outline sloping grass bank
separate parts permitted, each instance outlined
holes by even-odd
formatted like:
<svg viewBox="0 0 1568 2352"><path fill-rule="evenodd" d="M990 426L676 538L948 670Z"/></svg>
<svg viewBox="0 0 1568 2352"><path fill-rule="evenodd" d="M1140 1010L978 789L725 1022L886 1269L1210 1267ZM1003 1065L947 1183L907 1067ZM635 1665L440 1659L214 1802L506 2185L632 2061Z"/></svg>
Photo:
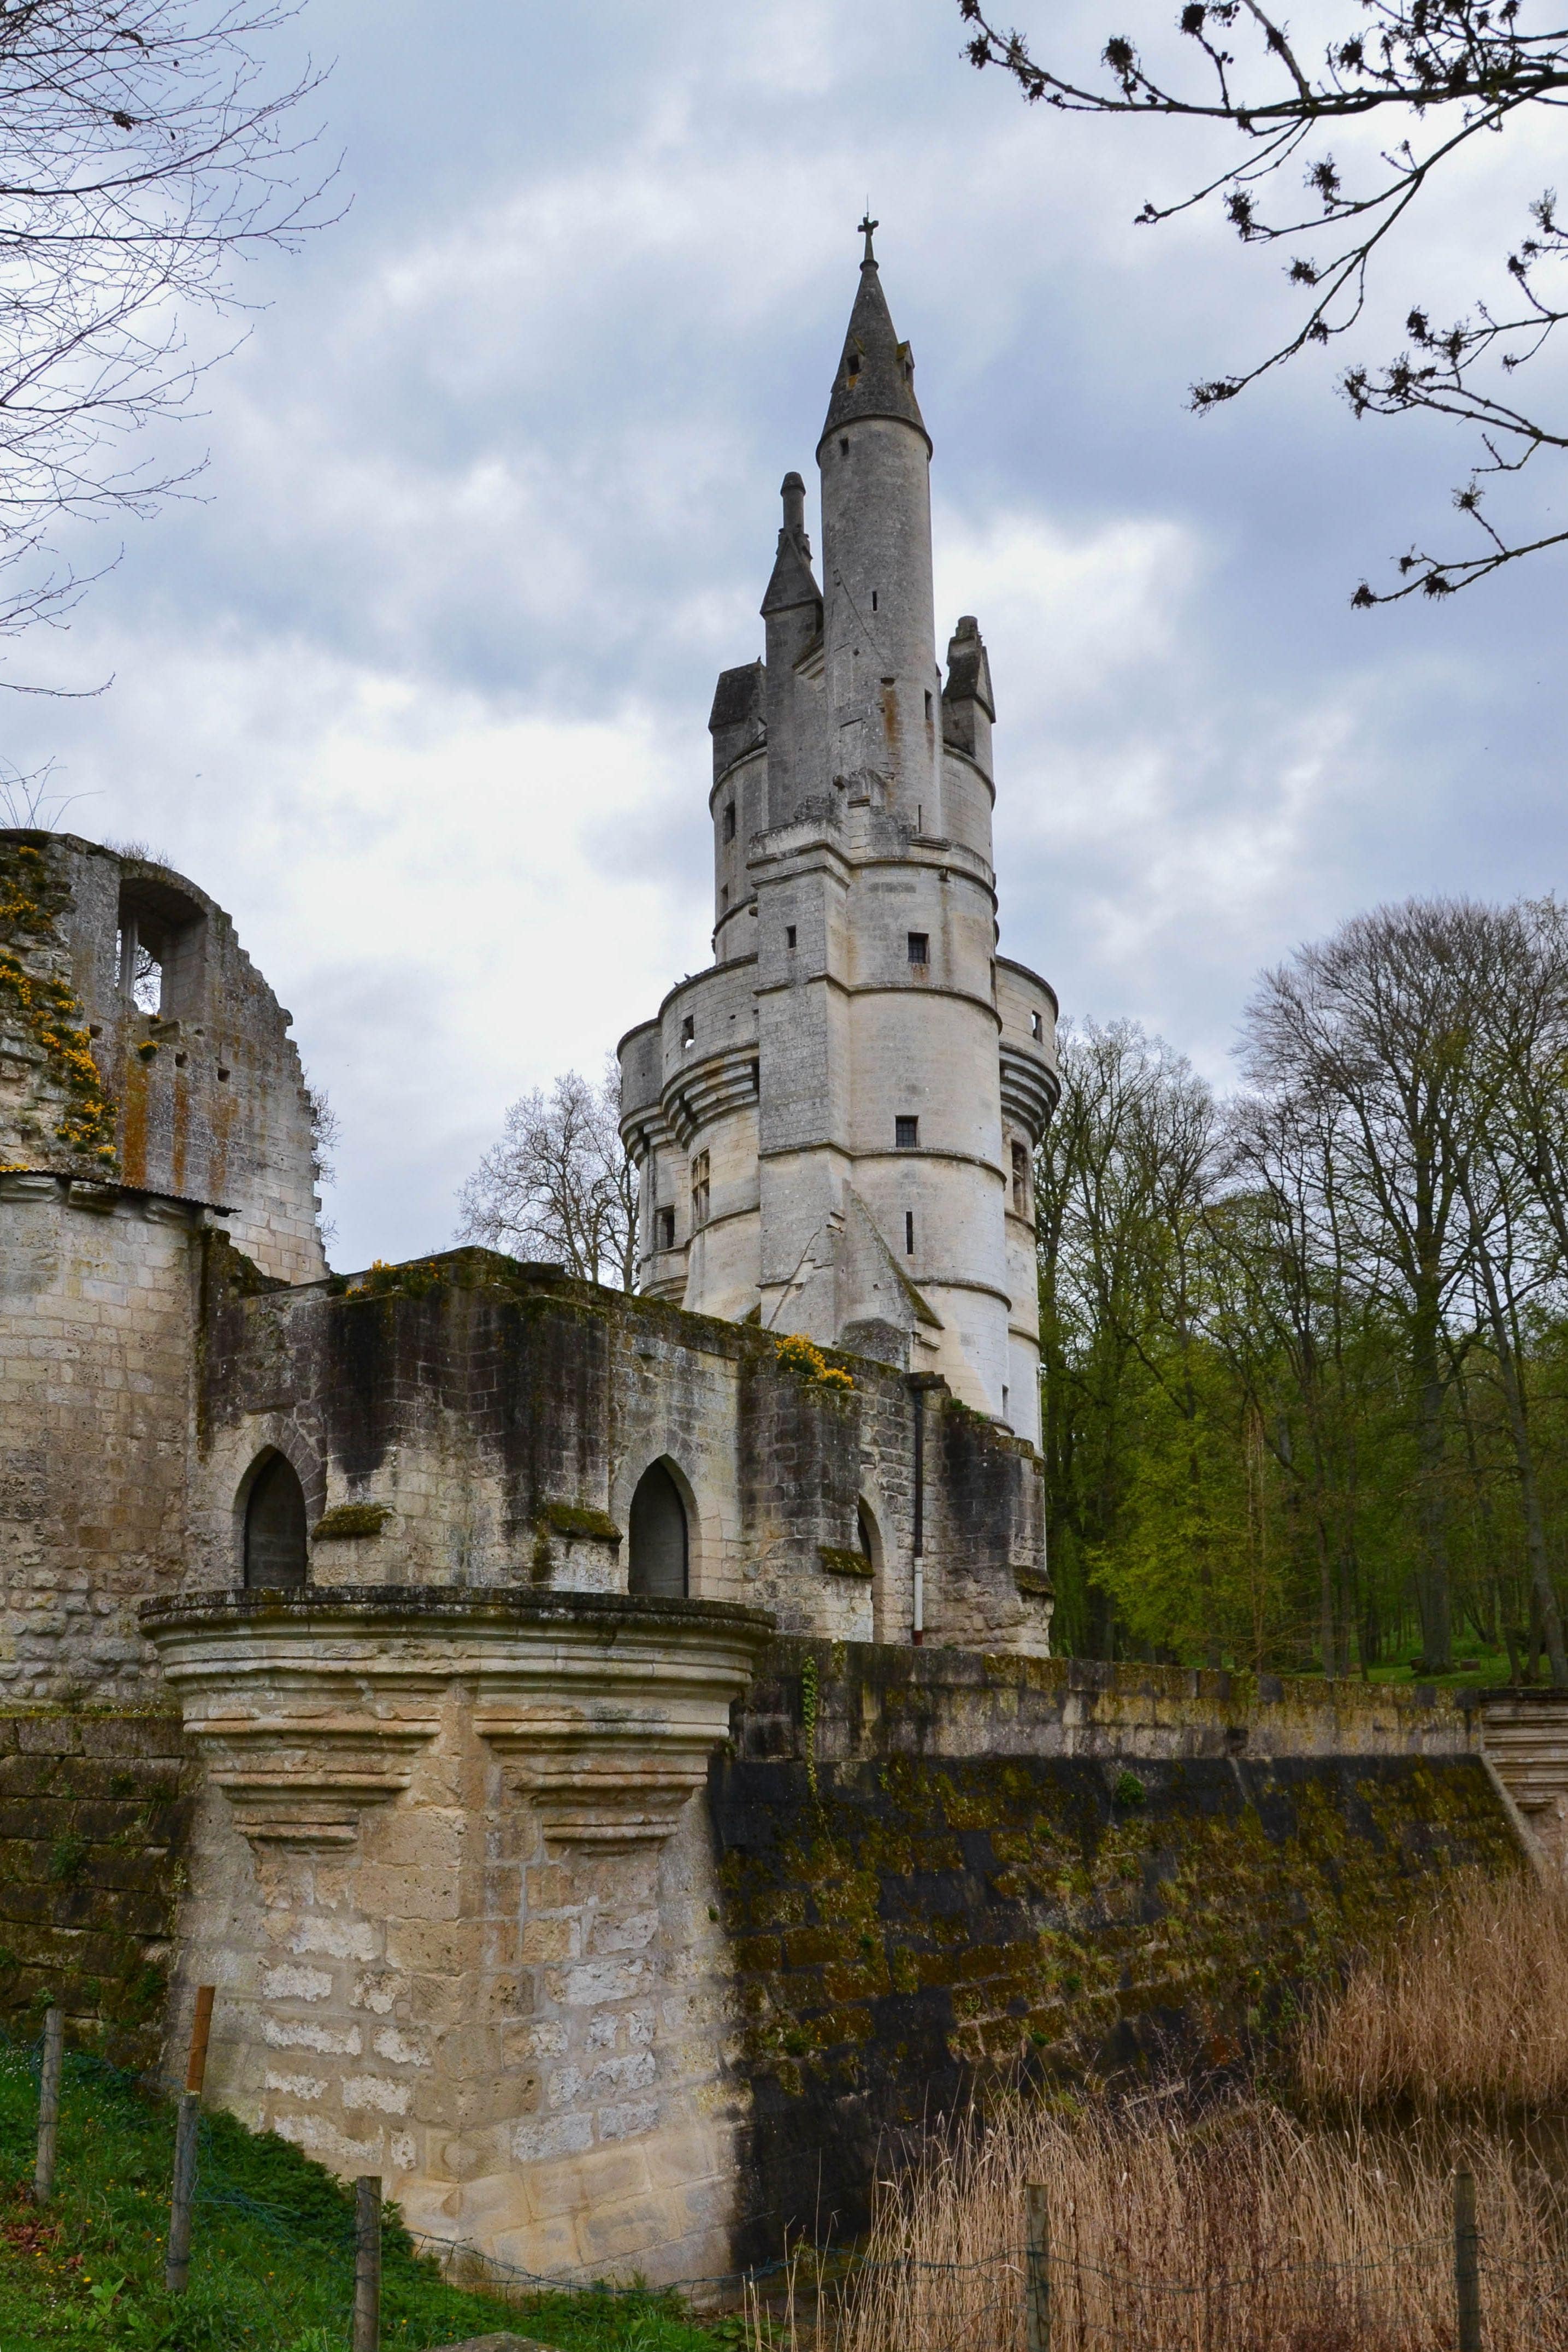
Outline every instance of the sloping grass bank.
<svg viewBox="0 0 1568 2352"><path fill-rule="evenodd" d="M162 2284L174 2144L174 2109L143 2095L130 2078L81 2053L67 2053L56 2197L47 2210L30 2201L37 2113L36 2051L0 2044L0 2352L347 2352L353 2294L353 2193L279 2138L254 2134L217 2113L205 2118L190 2290L171 2297ZM721 2352L727 2332L697 2326L672 2296L563 2294L507 2301L447 2286L390 2215L384 2230L382 2343L388 2352L411 2352L510 2326L572 2352Z"/></svg>

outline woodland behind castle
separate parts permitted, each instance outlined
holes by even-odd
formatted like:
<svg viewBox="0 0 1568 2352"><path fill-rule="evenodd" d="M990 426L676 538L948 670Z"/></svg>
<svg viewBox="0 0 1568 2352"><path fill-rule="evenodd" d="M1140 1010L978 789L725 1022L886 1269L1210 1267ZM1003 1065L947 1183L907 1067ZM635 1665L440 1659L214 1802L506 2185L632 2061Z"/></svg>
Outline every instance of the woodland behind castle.
<svg viewBox="0 0 1568 2352"><path fill-rule="evenodd" d="M1443 1673L1486 1650L1507 1659L1510 1679L1563 1670L1560 1605L1568 1508L1568 912L1551 899L1507 906L1418 901L1357 918L1262 978L1242 1022L1242 1090L1224 1101L1183 1059L1131 1024L1067 1025L1061 1099L1037 1167L1049 1536L1062 1650L1339 1673L1409 1668Z"/></svg>

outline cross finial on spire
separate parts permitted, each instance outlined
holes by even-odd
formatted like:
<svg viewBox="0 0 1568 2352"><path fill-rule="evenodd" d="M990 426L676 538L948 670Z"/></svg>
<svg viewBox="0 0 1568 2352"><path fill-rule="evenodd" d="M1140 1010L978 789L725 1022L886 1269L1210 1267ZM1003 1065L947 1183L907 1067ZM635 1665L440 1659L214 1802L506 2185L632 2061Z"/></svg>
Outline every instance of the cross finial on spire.
<svg viewBox="0 0 1568 2352"><path fill-rule="evenodd" d="M864 258L865 262L874 262L875 258L872 244L872 234L880 224L870 216L868 205L867 213L857 227L865 235L866 243Z"/></svg>

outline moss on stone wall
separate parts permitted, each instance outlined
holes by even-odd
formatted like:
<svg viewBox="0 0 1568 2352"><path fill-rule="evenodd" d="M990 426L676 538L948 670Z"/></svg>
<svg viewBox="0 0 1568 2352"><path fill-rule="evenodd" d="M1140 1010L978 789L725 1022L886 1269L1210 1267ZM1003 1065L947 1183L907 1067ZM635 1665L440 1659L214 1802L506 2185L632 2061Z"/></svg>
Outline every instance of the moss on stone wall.
<svg viewBox="0 0 1568 2352"><path fill-rule="evenodd" d="M0 1028L11 1029L41 1073L31 1097L15 1116L14 1135L0 1145L16 1166L57 1164L61 1145L69 1161L110 1176L116 1170L115 1106L106 1095L77 1002L65 978L66 950L57 930L57 919L70 904L69 895L43 847L14 838L0 840Z"/></svg>
<svg viewBox="0 0 1568 2352"><path fill-rule="evenodd" d="M813 1738L779 1755L776 1717L737 1721L737 1755L714 1768L713 1807L746 2069L753 2088L759 2252L783 2216L809 2228L814 2210L859 2227L879 2146L889 2133L931 2121L998 2071L1145 2056L1159 2036L1226 2049L1287 2009L1300 1987L1394 1920L1418 1884L1458 1866L1517 1867L1514 1834L1479 1758L1410 1754L1136 1759L1132 1772L1121 1753L949 1756L889 1752L898 1718L865 1687L889 1653L823 1653L822 1685L799 1686ZM858 1717L880 1726L852 1760L825 1760L826 1733Z"/></svg>
<svg viewBox="0 0 1568 2352"><path fill-rule="evenodd" d="M0 2021L26 2032L50 2002L65 2009L70 2039L94 2046L120 2063L146 2070L157 2064L163 2039L169 1956L183 1875L182 1851L190 1812L190 1772L178 1718L169 1715L37 1710L0 1715Z"/></svg>

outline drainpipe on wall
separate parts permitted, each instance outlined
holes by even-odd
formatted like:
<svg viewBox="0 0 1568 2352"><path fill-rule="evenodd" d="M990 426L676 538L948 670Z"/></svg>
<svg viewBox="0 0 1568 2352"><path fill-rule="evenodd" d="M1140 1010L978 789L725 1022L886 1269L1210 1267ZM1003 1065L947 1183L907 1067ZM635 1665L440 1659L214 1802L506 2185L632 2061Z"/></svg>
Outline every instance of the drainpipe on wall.
<svg viewBox="0 0 1568 2352"><path fill-rule="evenodd" d="M923 1550L924 1487L924 1388L916 1387L913 1393L914 1422L913 1426L913 1608L912 1643L918 1646L923 1643L924 1590Z"/></svg>

